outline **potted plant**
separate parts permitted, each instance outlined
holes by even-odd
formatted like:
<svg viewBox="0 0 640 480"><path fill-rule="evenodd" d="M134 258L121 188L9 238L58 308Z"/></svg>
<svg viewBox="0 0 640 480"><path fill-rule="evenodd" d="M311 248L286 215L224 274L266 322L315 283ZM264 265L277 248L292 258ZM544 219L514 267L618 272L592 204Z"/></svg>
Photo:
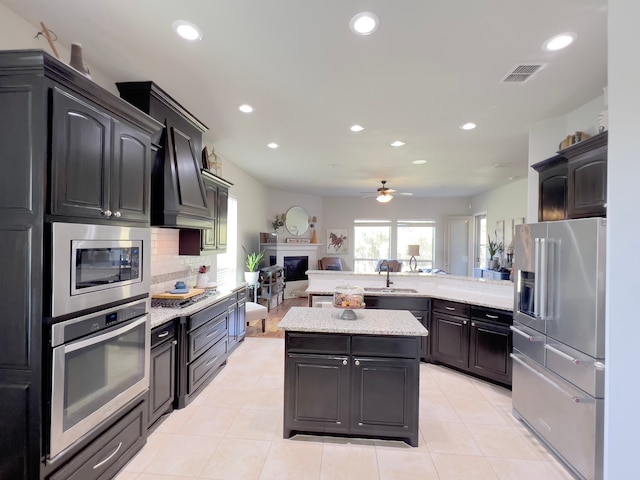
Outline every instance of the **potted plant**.
<svg viewBox="0 0 640 480"><path fill-rule="evenodd" d="M497 253L502 252L504 248L502 242L497 242L497 232L494 232L496 240L492 240L488 235L488 242L487 247L489 255L488 264L488 269L496 270L498 265L498 259L494 258Z"/></svg>
<svg viewBox="0 0 640 480"><path fill-rule="evenodd" d="M276 215L274 221L273 219L272 225L274 232L278 232L279 228L280 228L285 225L286 215L284 214L280 214L282 215Z"/></svg>
<svg viewBox="0 0 640 480"><path fill-rule="evenodd" d="M244 246L242 246L243 250L246 254L246 258L245 263L246 263L247 271L245 271L245 281L250 285L255 285L258 281L259 273L258 268L261 262L264 257L264 251L257 253L253 251L250 255Z"/></svg>

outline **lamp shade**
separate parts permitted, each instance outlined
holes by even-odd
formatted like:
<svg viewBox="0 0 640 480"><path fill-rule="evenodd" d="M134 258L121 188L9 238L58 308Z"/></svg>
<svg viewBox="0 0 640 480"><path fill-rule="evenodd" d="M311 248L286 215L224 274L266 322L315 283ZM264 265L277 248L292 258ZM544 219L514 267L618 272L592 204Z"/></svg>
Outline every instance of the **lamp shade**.
<svg viewBox="0 0 640 480"><path fill-rule="evenodd" d="M407 245L407 255L412 256L418 256L420 255L419 248L420 250L420 245L414 244L409 244L411 245Z"/></svg>
<svg viewBox="0 0 640 480"><path fill-rule="evenodd" d="M393 198L394 197L390 194L384 194L380 193L376 198L377 201L381 203L386 203L392 200Z"/></svg>

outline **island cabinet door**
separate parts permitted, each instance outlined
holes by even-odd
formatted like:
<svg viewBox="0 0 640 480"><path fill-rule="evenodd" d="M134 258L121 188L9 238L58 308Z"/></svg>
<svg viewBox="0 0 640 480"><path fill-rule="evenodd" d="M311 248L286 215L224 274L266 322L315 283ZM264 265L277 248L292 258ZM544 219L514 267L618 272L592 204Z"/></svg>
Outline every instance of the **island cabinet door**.
<svg viewBox="0 0 640 480"><path fill-rule="evenodd" d="M417 438L419 386L419 359L387 358L377 358L353 356L351 360L352 364L351 419L351 432L366 435L404 437L410 439L409 443L417 445Z"/></svg>
<svg viewBox="0 0 640 480"><path fill-rule="evenodd" d="M303 354L288 354L286 359L285 376L284 434L285 438L291 436L294 431L306 431L318 433L326 432L331 433L346 433L349 429L348 421L349 395L349 356L342 356Z"/></svg>

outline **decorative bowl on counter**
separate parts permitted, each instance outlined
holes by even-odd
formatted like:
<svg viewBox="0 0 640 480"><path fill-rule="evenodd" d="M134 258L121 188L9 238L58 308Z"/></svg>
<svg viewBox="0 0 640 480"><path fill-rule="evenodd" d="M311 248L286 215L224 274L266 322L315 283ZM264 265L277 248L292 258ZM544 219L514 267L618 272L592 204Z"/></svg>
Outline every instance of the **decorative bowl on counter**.
<svg viewBox="0 0 640 480"><path fill-rule="evenodd" d="M364 295L364 291L361 287L355 286L339 286L335 288L334 293L333 305L337 308L344 309L344 311L340 314L339 318L346 320L353 320L358 318L354 310L357 309L365 308Z"/></svg>

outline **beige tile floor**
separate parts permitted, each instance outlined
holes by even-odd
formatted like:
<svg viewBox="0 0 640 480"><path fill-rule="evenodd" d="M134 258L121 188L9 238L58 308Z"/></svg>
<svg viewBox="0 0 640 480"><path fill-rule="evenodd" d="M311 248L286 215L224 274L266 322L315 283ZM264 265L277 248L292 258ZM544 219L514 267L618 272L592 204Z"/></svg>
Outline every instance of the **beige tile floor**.
<svg viewBox="0 0 640 480"><path fill-rule="evenodd" d="M147 444L116 478L120 480L174 480L199 479L257 480L278 479L350 480L403 479L438 480L492 479L501 480L548 480L573 478L565 469L511 414L511 392L440 366L420 364L420 447L413 448L401 442L297 435L291 439L282 439L284 340L276 338L247 338L230 356L227 365L196 399L187 408L175 411L149 436Z"/></svg>

